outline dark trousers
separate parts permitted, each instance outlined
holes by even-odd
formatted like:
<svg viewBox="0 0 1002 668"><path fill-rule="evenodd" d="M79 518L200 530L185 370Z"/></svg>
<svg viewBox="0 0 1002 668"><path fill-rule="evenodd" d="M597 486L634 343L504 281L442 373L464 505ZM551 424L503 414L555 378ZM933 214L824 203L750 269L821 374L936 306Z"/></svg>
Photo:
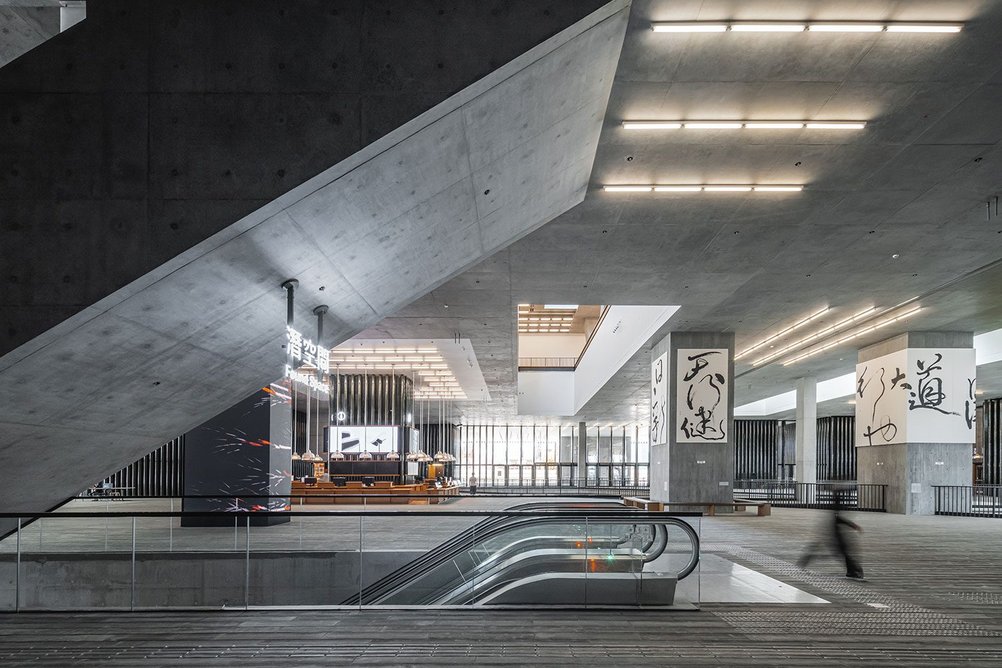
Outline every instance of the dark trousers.
<svg viewBox="0 0 1002 668"><path fill-rule="evenodd" d="M846 577L863 577L863 568L855 553L854 537L848 534L854 530L845 524L837 522L835 528L835 545L838 552L844 559L846 566Z"/></svg>

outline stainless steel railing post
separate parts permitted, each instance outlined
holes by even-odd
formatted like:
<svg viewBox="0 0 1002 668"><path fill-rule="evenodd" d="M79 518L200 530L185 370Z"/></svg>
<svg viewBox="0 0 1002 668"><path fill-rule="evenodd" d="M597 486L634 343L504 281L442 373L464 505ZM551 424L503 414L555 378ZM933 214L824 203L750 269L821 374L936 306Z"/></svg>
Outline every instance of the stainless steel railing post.
<svg viewBox="0 0 1002 668"><path fill-rule="evenodd" d="M363 566L363 534L364 530L363 517L360 513L359 518L359 555L358 578L358 587L359 591L358 604L360 611L363 604L362 596Z"/></svg>
<svg viewBox="0 0 1002 668"><path fill-rule="evenodd" d="M244 597L245 601L245 610L249 609L250 566L250 526L251 526L249 513L246 518L246 529L245 552L245 593Z"/></svg>
<svg viewBox="0 0 1002 668"><path fill-rule="evenodd" d="M130 601L130 610L134 610L135 606L136 592L136 517L132 516L132 533L131 556L131 578Z"/></svg>
<svg viewBox="0 0 1002 668"><path fill-rule="evenodd" d="M21 520L20 516L17 520L16 554L15 577L15 612L19 612L20 608L20 581L21 559Z"/></svg>

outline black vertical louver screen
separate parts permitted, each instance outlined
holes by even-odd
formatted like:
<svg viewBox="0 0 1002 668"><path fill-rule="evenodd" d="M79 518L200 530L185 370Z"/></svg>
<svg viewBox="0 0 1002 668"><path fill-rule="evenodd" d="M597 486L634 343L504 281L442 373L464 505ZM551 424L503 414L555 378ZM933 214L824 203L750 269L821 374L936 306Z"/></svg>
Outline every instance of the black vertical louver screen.
<svg viewBox="0 0 1002 668"><path fill-rule="evenodd" d="M762 479L774 479L778 476L777 457L780 441L779 422L775 420L734 420L735 461L735 480Z"/></svg>
<svg viewBox="0 0 1002 668"><path fill-rule="evenodd" d="M983 483L997 485L1002 484L1002 399L984 400L981 408L983 427Z"/></svg>
<svg viewBox="0 0 1002 668"><path fill-rule="evenodd" d="M157 496L162 497L181 496L183 492L184 446L184 437L181 436L170 441L97 484L101 488L107 481L117 495L126 497L143 496Z"/></svg>

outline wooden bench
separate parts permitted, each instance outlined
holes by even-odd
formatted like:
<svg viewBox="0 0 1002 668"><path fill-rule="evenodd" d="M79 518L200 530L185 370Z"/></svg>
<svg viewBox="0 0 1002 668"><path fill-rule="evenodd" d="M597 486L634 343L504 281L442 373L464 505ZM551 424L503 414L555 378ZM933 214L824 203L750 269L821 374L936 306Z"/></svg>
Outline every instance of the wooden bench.
<svg viewBox="0 0 1002 668"><path fill-rule="evenodd" d="M660 512L664 510L664 503L638 497L623 497L622 502L629 507L634 507L649 511Z"/></svg>
<svg viewBox="0 0 1002 668"><path fill-rule="evenodd" d="M622 501L627 506L655 512L663 511L673 506L690 508L695 507L705 508L705 515L710 516L715 516L718 507L731 508L736 512L745 512L748 506L755 506L757 517L771 516L771 504L765 502L735 499L734 502L727 503L707 502L673 503L658 502L638 497L623 497Z"/></svg>

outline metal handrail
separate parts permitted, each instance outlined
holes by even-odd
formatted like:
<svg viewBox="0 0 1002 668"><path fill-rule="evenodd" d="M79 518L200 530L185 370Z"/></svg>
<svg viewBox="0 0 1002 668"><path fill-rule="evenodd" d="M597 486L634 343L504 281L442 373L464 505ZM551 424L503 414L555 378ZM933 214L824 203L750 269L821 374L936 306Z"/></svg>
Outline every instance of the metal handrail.
<svg viewBox="0 0 1002 668"><path fill-rule="evenodd" d="M131 545L125 549L109 551L106 542L103 554L129 554L131 574L128 578L128 603L124 609L135 610L140 587L138 578L137 555L149 555L149 551L139 551L137 544L137 521L146 518L183 518L187 517L212 518L231 516L233 520L234 550L223 550L228 554L235 554L242 563L243 609L251 609L251 520L258 517L318 517L359 518L359 572L361 572L364 517L429 518L429 512L425 510L352 510L302 511L266 511L238 513L197 511L55 512L0 512L0 519L16 520L16 556L13 611L22 611L22 549L24 521L57 518L61 520L99 518L131 518ZM692 533L692 528L682 517L698 517L700 513L682 513L651 512L622 508L571 508L563 507L552 511L510 510L501 511L479 510L443 510L432 513L436 519L449 517L469 519L481 517L527 519L544 518L548 521L566 520L587 522L593 520L602 523L616 523L685 524ZM245 530L242 549L237 547L237 529ZM33 551L29 554L54 555L64 553L65 549L46 552ZM697 533L693 544L694 559L698 559L699 546ZM199 554L211 554L217 550L195 550ZM358 586L360 596L362 591L362 581L360 576ZM41 609L63 609L46 605Z"/></svg>
<svg viewBox="0 0 1002 668"><path fill-rule="evenodd" d="M934 513L938 515L963 516L995 518L1002 518L1002 485L984 484L962 486L954 485L932 485L935 499Z"/></svg>

